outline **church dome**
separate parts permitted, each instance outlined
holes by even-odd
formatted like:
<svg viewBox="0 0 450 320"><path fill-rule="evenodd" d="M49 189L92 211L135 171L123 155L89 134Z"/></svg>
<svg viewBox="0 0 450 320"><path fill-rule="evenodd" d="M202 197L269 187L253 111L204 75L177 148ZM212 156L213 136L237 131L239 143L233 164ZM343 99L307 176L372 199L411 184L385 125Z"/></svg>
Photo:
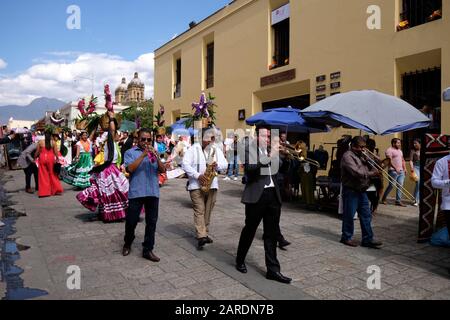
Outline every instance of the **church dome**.
<svg viewBox="0 0 450 320"><path fill-rule="evenodd" d="M115 91L116 93L119 92L125 92L127 90L126 79L124 78L122 78L122 80L121 84L117 87Z"/></svg>
<svg viewBox="0 0 450 320"><path fill-rule="evenodd" d="M139 73L135 72L134 77L130 82L128 86L128 87L135 86L142 87L144 86L143 82L139 79L138 74Z"/></svg>

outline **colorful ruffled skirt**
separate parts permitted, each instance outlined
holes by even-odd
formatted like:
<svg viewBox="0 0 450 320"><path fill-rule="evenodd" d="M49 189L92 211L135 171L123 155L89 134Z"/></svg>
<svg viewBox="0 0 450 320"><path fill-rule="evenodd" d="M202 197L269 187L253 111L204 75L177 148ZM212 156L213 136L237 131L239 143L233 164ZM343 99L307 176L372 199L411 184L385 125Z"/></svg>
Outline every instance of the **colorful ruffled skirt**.
<svg viewBox="0 0 450 320"><path fill-rule="evenodd" d="M100 173L93 173L91 180L91 186L81 192L76 196L79 202L85 207L94 213L99 208L99 219L105 222L111 222L123 220L125 218L126 210L128 207L128 198L129 182L123 173L118 169L116 164L112 164Z"/></svg>
<svg viewBox="0 0 450 320"><path fill-rule="evenodd" d="M61 174L63 181L69 184L83 189L91 186L90 179L91 177L89 173L93 168L93 160L91 154L86 152L81 152L79 158L79 160L64 168L62 168Z"/></svg>

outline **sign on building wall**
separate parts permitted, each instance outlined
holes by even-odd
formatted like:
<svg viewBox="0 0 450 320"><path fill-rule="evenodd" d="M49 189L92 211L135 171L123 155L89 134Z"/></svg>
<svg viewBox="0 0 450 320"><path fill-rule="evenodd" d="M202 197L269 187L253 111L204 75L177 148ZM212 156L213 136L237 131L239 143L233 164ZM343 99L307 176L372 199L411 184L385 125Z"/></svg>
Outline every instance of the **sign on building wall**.
<svg viewBox="0 0 450 320"><path fill-rule="evenodd" d="M272 12L272 25L274 25L290 17L290 5L289 3L273 11Z"/></svg>
<svg viewBox="0 0 450 320"><path fill-rule="evenodd" d="M283 72L264 77L261 78L261 87L262 87L282 82L292 80L296 78L296 69L292 69Z"/></svg>
<svg viewBox="0 0 450 320"><path fill-rule="evenodd" d="M244 109L242 109L238 111L238 120L241 121L245 120L246 119L245 112L246 110Z"/></svg>

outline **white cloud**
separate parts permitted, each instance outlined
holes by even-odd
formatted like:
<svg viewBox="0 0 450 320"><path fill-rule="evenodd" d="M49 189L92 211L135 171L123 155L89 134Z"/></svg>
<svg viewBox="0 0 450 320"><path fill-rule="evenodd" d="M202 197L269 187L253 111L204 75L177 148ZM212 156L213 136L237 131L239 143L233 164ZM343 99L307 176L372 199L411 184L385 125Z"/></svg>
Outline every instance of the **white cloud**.
<svg viewBox="0 0 450 320"><path fill-rule="evenodd" d="M6 68L7 67L7 63L2 59L0 57L0 70Z"/></svg>
<svg viewBox="0 0 450 320"><path fill-rule="evenodd" d="M55 57L55 59L37 60L42 62L34 65L21 74L8 77L0 77L0 105L8 105L12 104L25 105L38 97L46 97L59 99L63 101L72 101L91 94L92 88L92 81L85 78L94 78L94 93L101 101L103 97L103 88L105 84L109 84L113 94L116 87L120 84L122 77L126 77L128 83L133 78L134 72L139 72L139 78L145 83L145 98L153 97L154 53L143 54L133 61L128 61L118 56L94 53L53 52L47 54ZM61 61L61 57L70 59ZM3 60L0 59L0 69Z"/></svg>

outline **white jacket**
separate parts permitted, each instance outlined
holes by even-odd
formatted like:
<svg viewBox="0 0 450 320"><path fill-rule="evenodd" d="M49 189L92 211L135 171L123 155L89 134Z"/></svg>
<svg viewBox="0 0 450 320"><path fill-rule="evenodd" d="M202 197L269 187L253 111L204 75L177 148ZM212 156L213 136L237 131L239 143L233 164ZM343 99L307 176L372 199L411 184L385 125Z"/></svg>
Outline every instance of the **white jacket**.
<svg viewBox="0 0 450 320"><path fill-rule="evenodd" d="M432 177L432 186L437 189L442 189L442 201L441 210L450 210L450 184L449 169L450 155L449 155L437 161L435 165Z"/></svg>
<svg viewBox="0 0 450 320"><path fill-rule="evenodd" d="M196 143L188 149L183 158L182 168L188 176L189 180L188 191L196 190L200 189L200 185L198 181L199 176L206 171L206 164L207 158L212 152L211 148L206 148L205 151L208 152L206 156L199 143ZM218 171L222 171L227 169L228 163L223 154L220 148L215 148L216 151L214 159L217 163L218 167L217 168ZM211 185L211 189L218 189L218 180L216 176L213 181Z"/></svg>

